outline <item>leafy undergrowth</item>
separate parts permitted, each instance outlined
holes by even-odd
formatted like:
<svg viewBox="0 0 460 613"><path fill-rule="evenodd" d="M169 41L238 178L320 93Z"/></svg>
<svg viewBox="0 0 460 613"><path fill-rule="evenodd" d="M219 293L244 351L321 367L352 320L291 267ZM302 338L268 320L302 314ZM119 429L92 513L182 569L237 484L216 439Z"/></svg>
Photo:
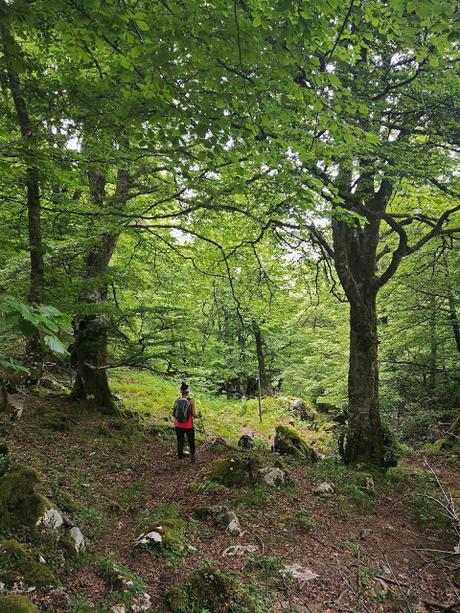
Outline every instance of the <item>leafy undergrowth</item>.
<svg viewBox="0 0 460 613"><path fill-rule="evenodd" d="M152 611L168 611L170 606L186 613L213 611L219 602L215 594L200 598L217 584L230 600L230 612L316 611L415 611L419 603L428 600L448 604L455 599L453 577L440 562L428 565L429 554L419 549L448 549L454 546L439 507L433 500L437 490L429 472L410 467L392 469L386 473L343 467L332 456L313 466L271 453L265 444L253 451L260 465L271 466L280 460L291 481L280 488L249 484L228 488L205 479L211 463L229 452L198 445L198 463L177 468L174 452L174 434L171 427L152 428L148 422L97 415L61 399L36 399L17 429L11 444L15 458L39 471L41 492L55 502L83 531L89 542L88 552L73 564L71 569L55 570L63 589L39 588L30 597L44 613L109 613L112 607L148 593ZM234 442L244 426L258 427L257 416L241 416L243 404L196 395L201 409L206 412L209 435L225 435ZM151 376L146 387L140 386L142 411L146 413L149 388L153 419L158 425L175 395L175 388L163 382L157 389ZM238 537L227 534L221 521L217 521L213 509L223 507L237 515L244 533ZM166 541L159 549L134 545L138 535L153 528L161 529ZM279 573L283 566L296 563L318 575L301 586L292 576ZM123 372L117 384L126 406L134 409L135 384L127 382L128 373ZM260 434L267 441L276 424L289 418L285 412L280 419L267 413ZM62 432L42 423L53 410L64 416L65 427ZM244 555L222 556L230 545L253 545ZM335 488L332 494L315 495L316 486L325 480ZM202 590L196 590L187 580L188 574L205 582ZM332 435L312 429L307 433L310 441ZM182 598L190 587L189 603ZM368 490L370 476L375 486ZM130 392L122 386L134 385ZM304 423L298 431L307 431Z"/></svg>

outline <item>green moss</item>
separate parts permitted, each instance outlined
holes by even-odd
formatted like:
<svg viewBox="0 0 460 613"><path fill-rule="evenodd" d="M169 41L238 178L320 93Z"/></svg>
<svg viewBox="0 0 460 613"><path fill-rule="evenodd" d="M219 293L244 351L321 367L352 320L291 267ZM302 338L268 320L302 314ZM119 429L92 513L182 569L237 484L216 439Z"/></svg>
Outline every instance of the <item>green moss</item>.
<svg viewBox="0 0 460 613"><path fill-rule="evenodd" d="M39 609L26 597L21 595L9 595L7 596L0 596L0 613L40 613Z"/></svg>
<svg viewBox="0 0 460 613"><path fill-rule="evenodd" d="M16 464L13 468L0 479L0 534L9 534L12 530L24 527L34 527L37 521L50 506L48 502L45 498L34 491L35 487L38 482L38 474L32 469L20 464Z"/></svg>
<svg viewBox="0 0 460 613"><path fill-rule="evenodd" d="M190 539L195 528L196 522L190 520L188 516L183 512L181 508L173 504L163 504L158 507L152 512L146 510L140 514L137 522L141 535L157 529L161 534L163 539L160 547L156 548L147 547L152 553L161 555L165 560L168 565L173 566L187 551L190 544Z"/></svg>
<svg viewBox="0 0 460 613"><path fill-rule="evenodd" d="M14 583L21 582L28 586L42 587L55 585L56 581L53 575L46 565L38 562L33 557L21 543L14 539L3 541L0 545L0 581L6 584L7 587L12 587Z"/></svg>
<svg viewBox="0 0 460 613"><path fill-rule="evenodd" d="M70 423L66 415L62 412L53 408L45 406L46 407L38 407L35 413L36 416L39 420L41 426L51 431L64 432L70 432Z"/></svg>
<svg viewBox="0 0 460 613"><path fill-rule="evenodd" d="M431 447L431 451L437 452L444 451L450 449L454 446L454 443L452 439L446 438L442 438L444 439L439 439L434 442Z"/></svg>
<svg viewBox="0 0 460 613"><path fill-rule="evenodd" d="M240 582L231 574L223 571L213 564L207 564L197 570L192 572L181 586L170 590L166 597L170 610L174 613L200 613L204 611L220 611L225 610L236 613L254 613L257 609L253 601L242 587Z"/></svg>
<svg viewBox="0 0 460 613"><path fill-rule="evenodd" d="M78 558L78 553L75 546L75 542L72 538L69 533L66 532L60 536L59 541L59 547L63 550L65 557L70 559L74 559Z"/></svg>
<svg viewBox="0 0 460 613"><path fill-rule="evenodd" d="M279 453L290 455L294 456L312 463L317 462L319 458L314 448L305 441L293 430L284 426L276 426L276 434L274 442L274 450Z"/></svg>
<svg viewBox="0 0 460 613"><path fill-rule="evenodd" d="M216 482L227 487L230 487L253 483L258 472L255 459L250 459L239 457L227 457L214 462L208 474L208 479L213 482Z"/></svg>

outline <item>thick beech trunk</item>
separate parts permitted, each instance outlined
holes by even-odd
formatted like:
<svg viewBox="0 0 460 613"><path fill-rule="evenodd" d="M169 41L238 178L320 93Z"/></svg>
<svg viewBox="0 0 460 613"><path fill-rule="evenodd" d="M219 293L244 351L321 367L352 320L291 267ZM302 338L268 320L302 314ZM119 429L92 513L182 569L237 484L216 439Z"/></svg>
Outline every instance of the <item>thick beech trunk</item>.
<svg viewBox="0 0 460 613"><path fill-rule="evenodd" d="M361 302L350 305L350 348L348 386L348 433L344 453L344 462L369 462L377 464L383 464L383 436L380 420L378 384L378 353L376 299L376 295L372 292Z"/></svg>
<svg viewBox="0 0 460 613"><path fill-rule="evenodd" d="M110 389L107 374L107 344L109 321L107 315L101 311L107 299L107 274L110 262L120 235L116 233L105 233L100 236L87 257L85 277L89 287L82 295L80 301L86 310L94 313L79 317L75 324L75 339L72 354L73 361L77 371L72 397L92 402L98 410L108 413L114 413L116 409ZM100 207L104 207L106 178L104 173L94 170L89 177L92 203ZM109 201L113 205L122 205L126 198L129 180L127 171L119 171L115 196Z"/></svg>
<svg viewBox="0 0 460 613"><path fill-rule="evenodd" d="M378 347L376 300L378 290L392 275L393 263L384 275L377 277L377 253L381 215L383 214L391 194L391 185L384 180L378 192L374 191L373 181L364 178L356 195L346 191L351 183L351 172L339 174L339 184L345 186L342 192L346 208L352 210L365 200L368 212L366 224L356 220L333 220L332 224L335 268L350 305L350 343L348 389L348 431L343 453L344 461L350 463L363 462L384 466L384 434L380 419L379 404ZM395 259L394 270L398 266Z"/></svg>
<svg viewBox="0 0 460 613"><path fill-rule="evenodd" d="M73 358L77 369L77 374L72 394L73 398L91 401L95 407L103 412L115 413L115 406L109 386L107 374L107 341L109 320L106 314L100 312L79 318L76 324ZM107 294L107 286L106 281L97 278L106 272L117 243L118 235L105 234L94 248L87 258L87 282L95 282L100 285L95 291L87 292L82 297L82 301L91 306L97 311L106 302Z"/></svg>

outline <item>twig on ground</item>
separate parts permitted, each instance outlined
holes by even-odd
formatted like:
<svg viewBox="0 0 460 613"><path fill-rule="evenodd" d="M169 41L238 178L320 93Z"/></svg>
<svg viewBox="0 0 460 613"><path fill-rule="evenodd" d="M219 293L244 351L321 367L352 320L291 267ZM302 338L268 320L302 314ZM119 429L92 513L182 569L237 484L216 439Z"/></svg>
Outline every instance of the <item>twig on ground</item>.
<svg viewBox="0 0 460 613"><path fill-rule="evenodd" d="M376 538L376 542L379 549L384 558L386 564L390 571L393 576L396 585L397 585L400 592L405 602L408 612L412 613L412 609L406 594L401 583L398 578L393 569L389 561L388 557Z"/></svg>
<svg viewBox="0 0 460 613"><path fill-rule="evenodd" d="M336 554L336 558L337 568L340 575L342 579L348 586L357 599L358 606L361 605L367 613L371 613L370 609L366 605L360 593L356 591L352 584L342 571L338 558L338 555Z"/></svg>
<svg viewBox="0 0 460 613"><path fill-rule="evenodd" d="M434 601L424 599L423 602L426 605L431 608L436 608L444 612L457 611L459 610L460 604L460 600L453 603L449 605L445 605L441 603Z"/></svg>

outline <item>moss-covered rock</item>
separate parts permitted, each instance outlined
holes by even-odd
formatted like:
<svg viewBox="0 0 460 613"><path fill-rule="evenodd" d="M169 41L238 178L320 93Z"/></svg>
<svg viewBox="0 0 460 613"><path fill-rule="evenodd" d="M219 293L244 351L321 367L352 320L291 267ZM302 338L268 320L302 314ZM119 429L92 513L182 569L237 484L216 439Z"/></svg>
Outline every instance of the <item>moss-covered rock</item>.
<svg viewBox="0 0 460 613"><path fill-rule="evenodd" d="M284 426L277 426L274 442L274 451L282 454L291 455L300 459L313 463L318 461L319 457L314 448L305 441L293 430Z"/></svg>
<svg viewBox="0 0 460 613"><path fill-rule="evenodd" d="M35 470L20 464L15 464L0 480L0 534L8 534L13 530L25 527L34 527L38 520L50 506L47 500L42 496L35 492L35 488L38 482L38 476Z"/></svg>
<svg viewBox="0 0 460 613"><path fill-rule="evenodd" d="M11 588L15 583L22 583L27 586L34 587L44 587L56 584L56 579L46 565L39 562L29 553L25 546L14 539L5 540L0 543L0 582L4 583L7 588Z"/></svg>
<svg viewBox="0 0 460 613"><path fill-rule="evenodd" d="M49 430L60 432L70 432L70 423L68 418L63 412L51 407L39 407L36 411L36 417L40 420L40 425Z"/></svg>
<svg viewBox="0 0 460 613"><path fill-rule="evenodd" d="M166 598L171 611L175 613L200 613L204 610L214 612L225 610L230 612L251 613L256 611L256 607L246 591L242 588L241 583L230 574L221 570L215 564L208 564L190 574L184 583L168 592Z"/></svg>
<svg viewBox="0 0 460 613"><path fill-rule="evenodd" d="M213 482L229 487L237 486L256 482L258 471L257 463L255 459L235 456L223 458L218 460L213 463L208 474L208 479Z"/></svg>
<svg viewBox="0 0 460 613"><path fill-rule="evenodd" d="M39 609L26 597L22 595L8 595L6 596L0 596L0 613L40 613Z"/></svg>

